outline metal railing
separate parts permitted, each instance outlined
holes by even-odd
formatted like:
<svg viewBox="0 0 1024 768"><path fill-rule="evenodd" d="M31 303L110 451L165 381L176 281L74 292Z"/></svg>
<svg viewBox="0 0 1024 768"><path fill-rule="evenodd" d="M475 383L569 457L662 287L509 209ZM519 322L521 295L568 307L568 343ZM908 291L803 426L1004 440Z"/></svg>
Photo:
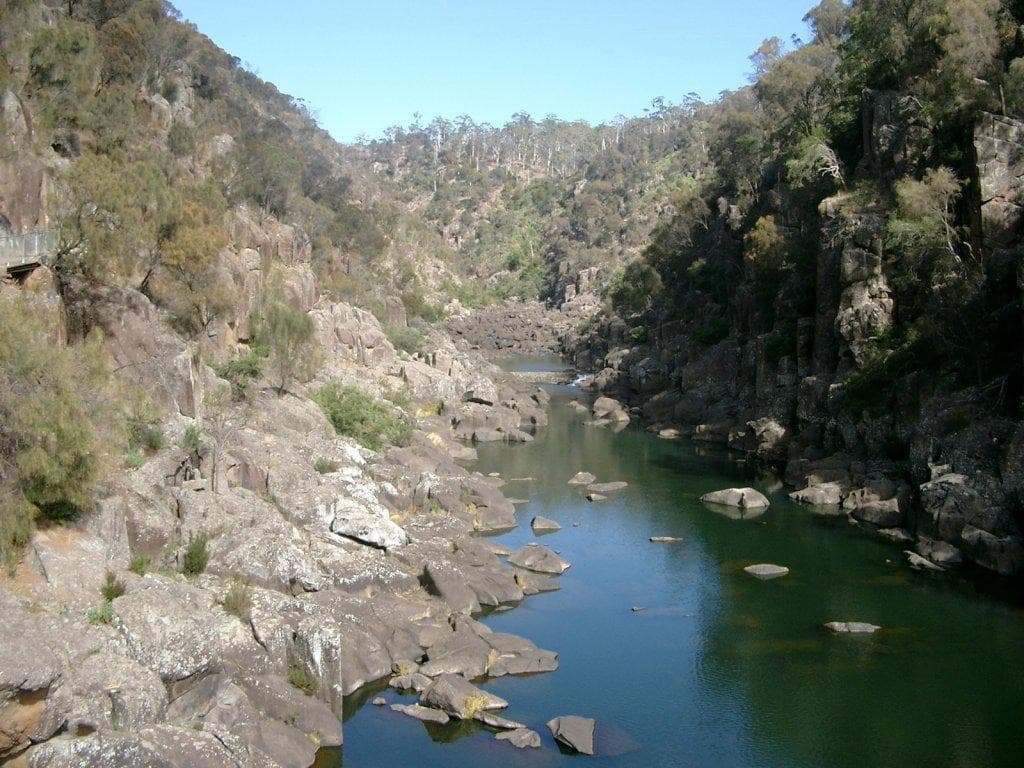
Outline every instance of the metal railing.
<svg viewBox="0 0 1024 768"><path fill-rule="evenodd" d="M23 235L0 236L0 269L5 270L15 269L35 264L45 264L55 252L59 243L59 229L54 228L43 230L39 230Z"/></svg>

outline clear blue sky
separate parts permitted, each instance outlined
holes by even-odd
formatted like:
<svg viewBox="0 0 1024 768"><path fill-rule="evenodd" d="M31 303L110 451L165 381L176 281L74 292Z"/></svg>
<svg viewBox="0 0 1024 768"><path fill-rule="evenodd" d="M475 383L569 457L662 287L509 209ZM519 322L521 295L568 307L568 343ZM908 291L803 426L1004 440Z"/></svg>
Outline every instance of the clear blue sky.
<svg viewBox="0 0 1024 768"><path fill-rule="evenodd" d="M792 34L808 37L802 18L815 0L175 0L174 5L207 36L284 92L305 101L334 138L349 142L360 134L376 139L388 125L408 125L417 111L425 118L468 114L475 120L500 125L518 110L540 119L549 114L599 123L618 115L639 116L656 96L677 103L690 91L710 102L723 90L742 87L751 68L747 58L765 37L777 36L788 42Z"/></svg>

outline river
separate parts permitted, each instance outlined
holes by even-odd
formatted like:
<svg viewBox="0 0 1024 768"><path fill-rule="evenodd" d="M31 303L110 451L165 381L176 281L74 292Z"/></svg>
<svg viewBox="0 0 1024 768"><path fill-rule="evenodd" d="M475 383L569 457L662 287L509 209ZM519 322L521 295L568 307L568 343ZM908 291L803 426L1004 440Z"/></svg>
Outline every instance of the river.
<svg viewBox="0 0 1024 768"><path fill-rule="evenodd" d="M346 712L344 762L347 768L386 766L528 766L540 768L564 765L667 767L884 766L1019 766L1024 758L1024 614L1020 604L957 575L921 573L908 568L898 545L870 538L840 519L820 517L788 500L782 488L772 492L728 453L660 439L632 426L620 432L584 426L585 417L566 405L580 391L556 385L548 425L531 444L480 446L476 470L520 479L504 487L509 496L530 499L519 508L520 527L499 539L511 549L536 539L528 524L535 514L555 519L564 529L539 539L572 563L557 592L531 597L518 607L483 619L494 630L522 635L560 654L560 668L552 674L492 680L483 687L511 702L506 714L541 733L542 749L518 751L475 724L428 726L387 709L360 704L380 687L353 697ZM753 483L766 492L773 506L761 517L737 520L704 507L698 497L711 490ZM598 757L584 758L560 752L543 724L565 713L596 718ZM594 504L566 481L580 469L594 473L600 481L626 480L630 487ZM871 637L831 636L821 628L829 620L867 621L885 628ZM772 581L757 581L741 569L758 561L789 566L789 575ZM681 536L677 543L650 543L649 536ZM388 701L414 701L387 690Z"/></svg>

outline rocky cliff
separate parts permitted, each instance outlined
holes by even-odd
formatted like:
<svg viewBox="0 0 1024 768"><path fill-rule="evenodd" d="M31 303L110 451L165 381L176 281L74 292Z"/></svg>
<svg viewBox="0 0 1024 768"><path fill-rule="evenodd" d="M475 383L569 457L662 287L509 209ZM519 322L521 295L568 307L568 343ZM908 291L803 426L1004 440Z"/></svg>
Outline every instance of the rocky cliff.
<svg viewBox="0 0 1024 768"><path fill-rule="evenodd" d="M725 339L711 345L698 341L699 324L691 320L663 322L649 312L644 343L630 342L631 324L613 316L571 349L579 366L595 370L594 388L636 407L653 429L681 428L696 440L718 443L746 453L777 470L794 489L793 498L844 515L862 527L908 543L943 567L965 562L1006 576L1024 573L1023 514L1020 473L1024 428L1006 394L1018 388L1020 312L1021 175L1024 171L1023 122L986 113L972 132L978 195L973 199L981 234L976 275L961 283L955 300L960 319L953 325L964 337L985 326L964 315L1006 300L1007 321L987 327L1007 329L1001 340L939 335L926 344L882 345L901 333L916 297L908 296L905 263L890 253L887 225L894 212L845 192L824 200L819 207L818 242L810 269L782 284L774 300L775 329L766 332L757 302L744 300L741 285ZM864 165L872 173L891 174L908 163L906 140L915 127L899 121L894 101L882 95L871 100L865 123L867 153ZM943 346L1008 344L1012 372L975 385L950 387L942 378ZM933 274L933 290L939 293L941 276ZM937 301L934 312L949 311Z"/></svg>

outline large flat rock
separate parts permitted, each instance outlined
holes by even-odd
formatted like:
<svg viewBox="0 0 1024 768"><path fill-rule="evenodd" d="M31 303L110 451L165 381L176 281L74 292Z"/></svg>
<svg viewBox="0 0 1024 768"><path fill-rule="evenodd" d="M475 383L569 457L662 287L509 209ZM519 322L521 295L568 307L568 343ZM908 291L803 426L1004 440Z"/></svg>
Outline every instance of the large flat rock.
<svg viewBox="0 0 1024 768"><path fill-rule="evenodd" d="M420 700L421 704L439 709L459 719L471 719L479 712L487 710L499 710L508 707L508 702L473 685L461 675L445 674L436 679L421 695Z"/></svg>
<svg viewBox="0 0 1024 768"><path fill-rule="evenodd" d="M571 567L569 563L547 548L539 545L531 544L513 553L507 558L511 564L539 573L559 575L563 573Z"/></svg>
<svg viewBox="0 0 1024 768"><path fill-rule="evenodd" d="M595 723L593 719L576 716L560 716L546 723L553 736L557 741L582 754L595 755Z"/></svg>

